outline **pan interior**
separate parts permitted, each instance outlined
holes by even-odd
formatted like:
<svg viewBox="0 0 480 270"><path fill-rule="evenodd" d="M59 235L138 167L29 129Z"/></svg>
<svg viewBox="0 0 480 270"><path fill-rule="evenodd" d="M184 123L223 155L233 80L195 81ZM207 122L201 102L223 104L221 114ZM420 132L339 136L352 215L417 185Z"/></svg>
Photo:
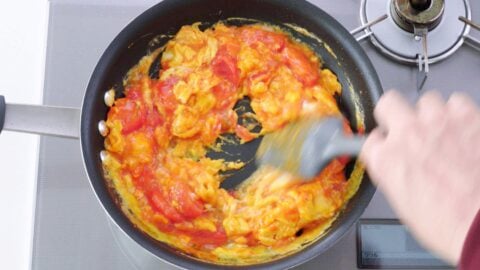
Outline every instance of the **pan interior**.
<svg viewBox="0 0 480 270"><path fill-rule="evenodd" d="M221 187L227 189L236 189L237 185L247 180L257 169L255 162L255 157L256 151L262 138L259 138L247 143L240 143L240 139L233 134L223 134L217 141L221 148L210 150L206 156L215 159L221 159L236 162L240 161L247 164L240 169L235 169L226 171L222 174L225 178L222 182ZM218 263L227 264L248 264L278 259L307 246L320 237L323 232L328 228L336 217L335 215L324 220L313 228L306 231L299 231L298 237L284 247L278 247L269 251L269 255L265 255L253 256L236 261L226 252L226 258L222 258ZM271 25L276 28L281 28L281 30L291 36L293 40L307 45L319 56L324 55L323 58L331 58L335 56L323 42L317 37L306 30L294 25ZM157 240L169 242L169 238L161 233L157 233L146 224L132 211L126 211L124 208L133 207L121 199L127 196L114 188L116 182L112 180L111 193L129 218L134 224L144 231L146 231ZM363 171L361 167L353 162L350 167L352 175L345 175L349 182L346 194L355 193L363 175ZM149 76L155 80L157 77L156 71L161 69L160 57L156 56L158 49L162 50L165 44L156 41L161 39L161 37L155 37L149 42L156 45L150 48L154 53L152 57L154 61L150 64L149 71ZM238 122L246 121L253 118L250 117L244 118L241 116L254 112L250 104L250 99L246 97L237 102L234 108L238 115ZM219 23L231 26L240 26L252 24L257 24L270 25L264 22L247 18L229 18ZM354 124L358 123L358 127L362 129L363 119L352 118ZM211 27L211 23L201 23L199 29L206 29ZM343 111L347 114L346 117L351 116L348 106L343 106ZM261 126L257 125L254 131L260 132ZM343 87L348 90L352 87L348 85ZM342 96L336 96L337 100L341 101ZM324 63L321 68L329 68ZM349 197L347 194L345 200L348 201ZM125 77L124 81L129 81Z"/></svg>

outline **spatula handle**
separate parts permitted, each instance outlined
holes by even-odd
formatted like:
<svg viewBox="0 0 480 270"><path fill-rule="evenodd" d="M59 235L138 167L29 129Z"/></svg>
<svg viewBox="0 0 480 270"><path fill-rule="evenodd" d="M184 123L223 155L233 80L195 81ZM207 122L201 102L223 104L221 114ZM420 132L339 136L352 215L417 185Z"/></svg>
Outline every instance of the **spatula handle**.
<svg viewBox="0 0 480 270"><path fill-rule="evenodd" d="M336 138L331 144L329 148L329 154L332 158L335 157L344 155L353 156L358 156L366 139L365 136L356 135L351 137L340 136Z"/></svg>
<svg viewBox="0 0 480 270"><path fill-rule="evenodd" d="M303 162L300 164L299 175L303 176L306 179L311 179L327 166L330 161L338 157L345 156L349 156L353 157L358 156L367 137L356 135L347 137L340 133L338 133L336 137L332 138L332 140L328 142L328 146L324 150L319 157L315 159L311 159L310 162Z"/></svg>

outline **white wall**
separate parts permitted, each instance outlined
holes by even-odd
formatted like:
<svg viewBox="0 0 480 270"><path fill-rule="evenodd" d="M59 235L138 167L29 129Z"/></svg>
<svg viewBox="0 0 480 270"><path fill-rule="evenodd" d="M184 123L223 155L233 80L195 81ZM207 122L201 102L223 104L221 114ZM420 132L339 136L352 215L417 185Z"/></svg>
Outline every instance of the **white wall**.
<svg viewBox="0 0 480 270"><path fill-rule="evenodd" d="M0 269L30 269L31 255L31 243L32 239L36 181L38 152L38 136L13 133L4 131L0 136ZM0 95L4 95L7 101L11 103L27 103L40 104L42 95L45 52L48 17L48 5L47 0L15 0L15 1L0 1Z"/></svg>

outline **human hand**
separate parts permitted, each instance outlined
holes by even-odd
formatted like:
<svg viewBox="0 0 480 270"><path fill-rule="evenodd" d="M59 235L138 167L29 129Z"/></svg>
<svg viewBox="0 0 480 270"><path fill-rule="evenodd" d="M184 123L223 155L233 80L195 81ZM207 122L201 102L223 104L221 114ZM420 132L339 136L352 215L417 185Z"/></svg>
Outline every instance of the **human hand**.
<svg viewBox="0 0 480 270"><path fill-rule="evenodd" d="M429 92L420 98L415 107L409 105L401 95L394 91L390 91L383 95L375 109L374 114L379 126L370 133L360 155L372 180L385 195L399 217L423 245L454 264L458 262L467 233L480 206L480 110L466 95L454 93L446 103L437 92Z"/></svg>

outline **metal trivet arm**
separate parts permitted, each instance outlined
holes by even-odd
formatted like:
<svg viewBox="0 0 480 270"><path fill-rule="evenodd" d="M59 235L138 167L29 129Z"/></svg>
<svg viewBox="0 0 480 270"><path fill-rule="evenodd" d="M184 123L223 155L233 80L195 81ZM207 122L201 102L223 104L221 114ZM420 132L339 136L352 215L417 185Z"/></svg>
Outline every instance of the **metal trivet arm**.
<svg viewBox="0 0 480 270"><path fill-rule="evenodd" d="M422 44L421 53L418 54L418 62L417 85L417 91L420 91L423 87L427 79L429 71L428 45L427 41L427 37L429 30L425 27L420 27L414 26L414 38L417 40L421 40Z"/></svg>
<svg viewBox="0 0 480 270"><path fill-rule="evenodd" d="M418 62L417 62L419 69L417 77L417 90L421 90L427 79L429 70L429 65L428 52L427 39L428 29L423 27L417 27L414 32L415 39L422 41L422 53L418 54ZM365 33L355 39L360 42L371 36L373 33L370 28L371 27L383 21L389 17L388 13L381 16L349 32L354 36L365 30Z"/></svg>
<svg viewBox="0 0 480 270"><path fill-rule="evenodd" d="M387 14L384 14L376 19L350 31L350 33L352 36L356 36L358 34L363 31L366 31L366 33L358 37L356 37L357 42L360 42L373 34L373 32L369 30L370 27L383 21L389 17Z"/></svg>
<svg viewBox="0 0 480 270"><path fill-rule="evenodd" d="M480 40L477 39L468 34L465 34L464 37L464 42L468 45L475 49L480 51ZM480 24L476 23L471 20L467 19L466 17L460 16L459 15L459 20L463 22L467 25L479 31L480 31Z"/></svg>

